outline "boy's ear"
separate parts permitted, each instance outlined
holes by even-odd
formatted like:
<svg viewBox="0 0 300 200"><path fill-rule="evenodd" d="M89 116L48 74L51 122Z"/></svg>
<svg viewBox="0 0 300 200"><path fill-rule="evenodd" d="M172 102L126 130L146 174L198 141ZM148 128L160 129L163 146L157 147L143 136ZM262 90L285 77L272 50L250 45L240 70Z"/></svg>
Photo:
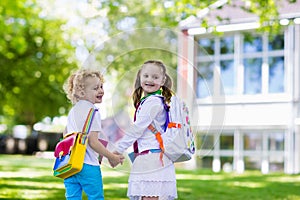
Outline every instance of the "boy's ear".
<svg viewBox="0 0 300 200"><path fill-rule="evenodd" d="M85 91L81 91L80 94L80 98L84 98L85 96Z"/></svg>

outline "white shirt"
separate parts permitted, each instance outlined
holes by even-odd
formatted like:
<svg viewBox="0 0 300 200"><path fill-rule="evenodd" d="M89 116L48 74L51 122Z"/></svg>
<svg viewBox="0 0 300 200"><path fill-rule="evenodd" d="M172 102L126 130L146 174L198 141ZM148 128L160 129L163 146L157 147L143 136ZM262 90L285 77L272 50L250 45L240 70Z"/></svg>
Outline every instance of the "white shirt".
<svg viewBox="0 0 300 200"><path fill-rule="evenodd" d="M73 106L68 115L67 129L67 133L77 132L81 132L83 128L86 118L89 112L90 108L94 108L97 109L95 105L88 101L84 100L80 100ZM87 143L87 148L84 160L84 163L92 165L99 165L98 157L98 153L96 153ZM98 132L98 138L100 138L101 126L101 116L99 111L96 111L90 128L90 132L93 131Z"/></svg>
<svg viewBox="0 0 300 200"><path fill-rule="evenodd" d="M156 129L163 134L163 125L165 124L166 116L166 112L163 104L162 99L154 95L147 97L145 101L138 107L136 115L136 120L132 126L127 130L125 132L125 136L118 142L117 151L122 154L127 148L129 148L137 139L139 152L146 150L153 149L160 149L159 144L154 135L147 127L153 122L154 122Z"/></svg>

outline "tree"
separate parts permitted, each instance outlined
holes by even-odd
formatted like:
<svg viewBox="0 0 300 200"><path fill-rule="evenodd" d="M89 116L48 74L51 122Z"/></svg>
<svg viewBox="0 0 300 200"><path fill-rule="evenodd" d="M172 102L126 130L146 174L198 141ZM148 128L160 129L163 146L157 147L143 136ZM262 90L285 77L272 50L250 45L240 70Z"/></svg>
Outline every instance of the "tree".
<svg viewBox="0 0 300 200"><path fill-rule="evenodd" d="M41 10L38 6L35 1L17 0L19 1L2 0L0 4L0 38L0 62L1 68L0 91L0 115L4 116L0 123L5 123L9 125L20 124L32 125L46 116L56 116L59 114L63 114L68 107L68 103L61 87L72 69L76 68L76 61L72 53L74 49L63 35L61 28L63 21L48 19L43 16Z"/></svg>

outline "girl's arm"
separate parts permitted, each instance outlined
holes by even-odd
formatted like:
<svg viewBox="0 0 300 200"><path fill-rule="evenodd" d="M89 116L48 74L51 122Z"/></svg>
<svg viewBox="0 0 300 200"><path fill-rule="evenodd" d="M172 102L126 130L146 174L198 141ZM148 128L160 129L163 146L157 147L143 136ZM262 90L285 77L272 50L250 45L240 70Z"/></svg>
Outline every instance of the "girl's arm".
<svg viewBox="0 0 300 200"><path fill-rule="evenodd" d="M141 109L140 109L138 114L136 120L133 125L132 125L125 131L125 135L124 136L119 142L116 150L118 153L122 153L134 143L137 139L141 137L144 132L153 121L159 113L163 111L164 109L161 99L157 97L149 97L142 105Z"/></svg>
<svg viewBox="0 0 300 200"><path fill-rule="evenodd" d="M128 129L123 137L118 143L116 150L117 153L121 154L134 143L137 139L141 137L142 134L147 127L140 127L134 124L135 125L131 125L129 129Z"/></svg>

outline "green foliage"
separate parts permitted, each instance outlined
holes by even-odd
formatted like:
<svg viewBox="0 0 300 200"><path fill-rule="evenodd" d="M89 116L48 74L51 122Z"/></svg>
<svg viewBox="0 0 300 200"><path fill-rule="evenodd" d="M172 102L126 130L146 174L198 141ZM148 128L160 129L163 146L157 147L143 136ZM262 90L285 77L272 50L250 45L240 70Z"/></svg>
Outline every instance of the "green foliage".
<svg viewBox="0 0 300 200"><path fill-rule="evenodd" d="M19 1L2 0L0 4L0 37L2 38L0 52L1 77L0 84L0 105L1 103L0 115L5 115L5 123L10 124L23 124L32 125L46 116L57 116L60 109L65 111L68 105L65 96L62 91L62 85L69 73L70 69L76 67L74 58L72 56L73 47L62 37L61 25L65 22L41 17L41 11L35 1L17 0Z"/></svg>
<svg viewBox="0 0 300 200"><path fill-rule="evenodd" d="M184 19L192 15L196 15L198 11L208 6L212 2L208 0L168 0L160 1L156 0L146 1L140 1L136 0L126 1L121 0L109 1L107 0L102 2L103 8L108 9L107 16L110 22L112 32L117 32L121 30L118 26L118 23L123 21L126 17L135 19L134 27L137 28L152 27L173 28L177 27L179 22Z"/></svg>
<svg viewBox="0 0 300 200"><path fill-rule="evenodd" d="M122 21L129 18L134 19L133 28L154 27L174 28L177 27L179 22L191 16L196 16L199 11L217 2L218 1L202 0L203 1L195 0L169 0L159 1L155 0L149 1L143 1L142 3L138 0L125 1L121 0L117 0L113 1L103 1L102 6L108 11L107 16L110 22L110 33L114 33L122 31L122 27L118 26ZM260 32L277 33L280 31L280 26L278 18L278 9L281 4L281 1L267 0L253 0L245 1L241 0L241 2L246 2L248 6L240 5L240 8L259 17L259 21L261 25ZM210 25L208 15L203 17L200 26L206 27ZM236 1L228 0L227 4L235 7ZM220 5L220 6L212 9L221 9L224 7ZM220 21L228 19L223 19L219 16L216 16ZM288 3L295 3L297 0L292 0Z"/></svg>
<svg viewBox="0 0 300 200"><path fill-rule="evenodd" d="M259 31L262 32L268 33L271 35L279 33L281 30L281 26L278 19L279 15L278 10L278 6L280 6L280 2L277 1L277 5L275 1L271 0L260 0L258 1L250 1L250 5L249 8L244 8L245 10L258 16L259 16L259 20L260 26Z"/></svg>

